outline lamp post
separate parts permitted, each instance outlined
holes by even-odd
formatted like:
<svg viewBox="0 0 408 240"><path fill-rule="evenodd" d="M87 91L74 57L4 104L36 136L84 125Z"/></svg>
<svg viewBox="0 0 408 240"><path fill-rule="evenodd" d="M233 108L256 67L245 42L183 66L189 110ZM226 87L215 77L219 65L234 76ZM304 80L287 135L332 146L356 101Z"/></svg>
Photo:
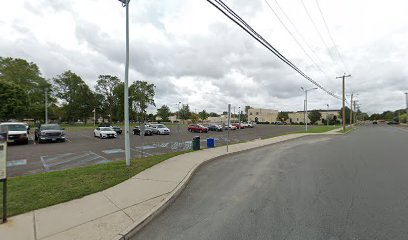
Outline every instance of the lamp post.
<svg viewBox="0 0 408 240"><path fill-rule="evenodd" d="M178 125L178 134L180 143L181 143L180 132L180 112L179 114L180 108L179 107L181 103L180 101L177 105L178 109L177 113Z"/></svg>
<svg viewBox="0 0 408 240"><path fill-rule="evenodd" d="M302 87L301 88L305 93L304 109L304 113L305 129L306 133L308 130L307 117L308 119L307 112L307 95L308 91L316 90L318 88L311 88L307 89Z"/></svg>
<svg viewBox="0 0 408 240"><path fill-rule="evenodd" d="M128 83L129 61L129 8L129 4L130 0L119 0L122 4L122 6L126 8L126 55L125 72L124 93L124 115L125 137L125 152L126 166L130 166L130 146L129 125L129 110Z"/></svg>
<svg viewBox="0 0 408 240"><path fill-rule="evenodd" d="M327 104L327 108L326 117L326 121L328 127L329 125L329 121L328 117L329 111L329 104Z"/></svg>
<svg viewBox="0 0 408 240"><path fill-rule="evenodd" d="M238 121L240 129L241 129L241 111L239 106L238 108Z"/></svg>
<svg viewBox="0 0 408 240"><path fill-rule="evenodd" d="M406 120L407 118L406 122L408 123L408 92L405 92L406 98L406 111L407 117Z"/></svg>

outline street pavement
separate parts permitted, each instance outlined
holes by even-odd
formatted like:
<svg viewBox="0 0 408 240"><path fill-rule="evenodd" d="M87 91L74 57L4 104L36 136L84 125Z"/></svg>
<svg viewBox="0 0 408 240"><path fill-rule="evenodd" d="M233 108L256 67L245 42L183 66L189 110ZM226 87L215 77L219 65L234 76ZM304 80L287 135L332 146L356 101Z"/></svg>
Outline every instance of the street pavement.
<svg viewBox="0 0 408 240"><path fill-rule="evenodd" d="M124 144L124 138L123 134L114 139L101 139L93 137L93 129L86 129L88 130L69 132L66 133L67 141L63 143L53 143L35 144L33 140L27 145L10 145L8 149L8 176L11 177L72 168L80 166L103 163L116 160L120 160L125 158ZM171 135L161 135L145 136L143 139L144 143L142 148L142 140L140 136L131 134L130 139L131 145L131 156L134 157L148 156L191 149L191 141L194 136L201 136L201 148L206 148L206 139L210 137L214 138L217 146L225 145L227 141L227 132L191 133L187 131L186 127L182 127L178 133L177 126L169 126L171 130ZM230 131L230 143L234 143L262 138L267 138L302 130L304 126L258 125L255 128ZM32 133L30 138L34 138Z"/></svg>
<svg viewBox="0 0 408 240"><path fill-rule="evenodd" d="M319 240L356 239L360 240L385 239L402 240L408 239L408 132L402 128L380 125L361 126L351 133L339 136L311 136L220 158L207 164L197 171L178 199L137 233L132 239L286 239Z"/></svg>

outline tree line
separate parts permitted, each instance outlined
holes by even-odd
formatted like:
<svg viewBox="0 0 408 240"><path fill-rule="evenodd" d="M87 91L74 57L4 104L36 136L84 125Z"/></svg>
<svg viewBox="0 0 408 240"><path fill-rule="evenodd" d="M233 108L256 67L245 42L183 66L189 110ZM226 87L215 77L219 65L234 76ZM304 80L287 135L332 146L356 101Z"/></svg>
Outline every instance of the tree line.
<svg viewBox="0 0 408 240"><path fill-rule="evenodd" d="M48 101L48 118L54 120L64 122L74 122L81 121L86 123L89 117L93 116L93 111L96 111L96 116L111 121L121 121L124 117L124 84L118 77L110 75L98 75L96 85L91 89L87 83L77 74L69 70L58 75L51 79L46 79L42 76L38 66L34 62L29 62L24 59L14 58L7 57L7 58L0 57L0 120L19 119L32 119L36 121L44 121L45 115L45 97ZM130 118L134 120L146 120L149 116L145 110L150 106L155 106L154 95L155 97L155 85L147 82L138 80L132 83L129 87L129 106Z"/></svg>

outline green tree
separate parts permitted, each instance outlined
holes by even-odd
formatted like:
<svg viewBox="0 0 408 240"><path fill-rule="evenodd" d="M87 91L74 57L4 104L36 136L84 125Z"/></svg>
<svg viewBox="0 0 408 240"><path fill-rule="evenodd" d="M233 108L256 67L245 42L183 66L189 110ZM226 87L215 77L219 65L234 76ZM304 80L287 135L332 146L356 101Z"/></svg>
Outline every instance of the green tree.
<svg viewBox="0 0 408 240"><path fill-rule="evenodd" d="M220 117L220 115L214 112L210 112L209 115L209 117Z"/></svg>
<svg viewBox="0 0 408 240"><path fill-rule="evenodd" d="M184 105L183 103L182 108L181 106L179 113L180 111L180 119L185 120L189 119L189 117L190 119L192 114L191 112L188 104Z"/></svg>
<svg viewBox="0 0 408 240"><path fill-rule="evenodd" d="M24 118L44 119L44 100L46 92L48 96L48 102L51 104L55 102L55 98L53 97L52 92L51 84L46 81L41 75L41 73L38 67L35 63L30 62L30 63L23 59L15 58L4 58L0 57L0 80L17 85L26 93L28 97L28 101L24 110L24 112L18 112L18 118Z"/></svg>
<svg viewBox="0 0 408 240"><path fill-rule="evenodd" d="M321 115L320 111L316 110L313 110L309 112L308 115L309 120L310 118L311 124L314 124L321 119Z"/></svg>
<svg viewBox="0 0 408 240"><path fill-rule="evenodd" d="M199 118L203 121L202 122L207 119L208 119L209 115L205 110L202 110L202 111L198 113Z"/></svg>
<svg viewBox="0 0 408 240"><path fill-rule="evenodd" d="M350 118L350 107L349 109L346 105L345 110L345 116L346 122L348 125ZM339 120L341 120L342 122L343 117L342 119L343 113L343 108L341 108L339 112Z"/></svg>
<svg viewBox="0 0 408 240"><path fill-rule="evenodd" d="M124 83L122 82L116 86L113 91L114 92L115 100L115 108L114 119L117 120L124 120ZM132 104L131 106L131 101L129 101L129 107L130 105L132 110L133 108Z"/></svg>
<svg viewBox="0 0 408 240"><path fill-rule="evenodd" d="M20 119L22 115L26 114L28 102L29 102L29 98L23 88L13 83L0 80L0 98L1 102L0 109L0 119L6 120L13 119Z"/></svg>
<svg viewBox="0 0 408 240"><path fill-rule="evenodd" d="M136 114L137 114L136 110L141 114L140 115L140 120L142 119L146 120L146 110L150 105L155 106L154 95L155 97L155 85L149 83L145 81L135 81L129 88L129 98L132 103L131 106L131 110ZM137 105L137 109L136 108L136 104Z"/></svg>
<svg viewBox="0 0 408 240"><path fill-rule="evenodd" d="M288 112L284 112L282 111L278 113L277 118L276 120L279 121L285 121L289 119L289 117Z"/></svg>
<svg viewBox="0 0 408 240"><path fill-rule="evenodd" d="M109 75L100 75L98 78L97 83L95 87L96 92L102 96L103 98L102 102L105 115L105 116L109 116L110 121L112 121L112 119L115 115L115 109L116 103L115 103L117 99L114 94L114 90L120 83L120 81L118 77Z"/></svg>
<svg viewBox="0 0 408 240"><path fill-rule="evenodd" d="M164 105L158 109L157 110L157 116L159 116L162 120L163 121L168 122L169 120L169 118L171 114L170 108L166 105Z"/></svg>
<svg viewBox="0 0 408 240"><path fill-rule="evenodd" d="M63 100L63 107L64 111L65 119L72 122L81 119L86 122L87 118L91 115L94 107L95 100L95 94L90 90L88 85L81 79L81 77L70 71L67 71L53 79L55 84L56 92L56 96L62 100Z"/></svg>
<svg viewBox="0 0 408 240"><path fill-rule="evenodd" d="M199 115L195 113L191 113L191 119L192 123L197 123L199 119Z"/></svg>

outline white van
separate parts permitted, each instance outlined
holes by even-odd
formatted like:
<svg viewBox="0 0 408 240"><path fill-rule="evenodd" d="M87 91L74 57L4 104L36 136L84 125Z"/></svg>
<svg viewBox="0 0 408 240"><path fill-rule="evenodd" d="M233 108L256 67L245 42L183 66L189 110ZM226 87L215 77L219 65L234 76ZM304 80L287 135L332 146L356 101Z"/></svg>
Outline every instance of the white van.
<svg viewBox="0 0 408 240"><path fill-rule="evenodd" d="M3 122L5 123L0 123L1 128L6 128L7 130L7 142L10 143L21 143L28 144L28 134L29 128L27 124L26 123L16 122Z"/></svg>

